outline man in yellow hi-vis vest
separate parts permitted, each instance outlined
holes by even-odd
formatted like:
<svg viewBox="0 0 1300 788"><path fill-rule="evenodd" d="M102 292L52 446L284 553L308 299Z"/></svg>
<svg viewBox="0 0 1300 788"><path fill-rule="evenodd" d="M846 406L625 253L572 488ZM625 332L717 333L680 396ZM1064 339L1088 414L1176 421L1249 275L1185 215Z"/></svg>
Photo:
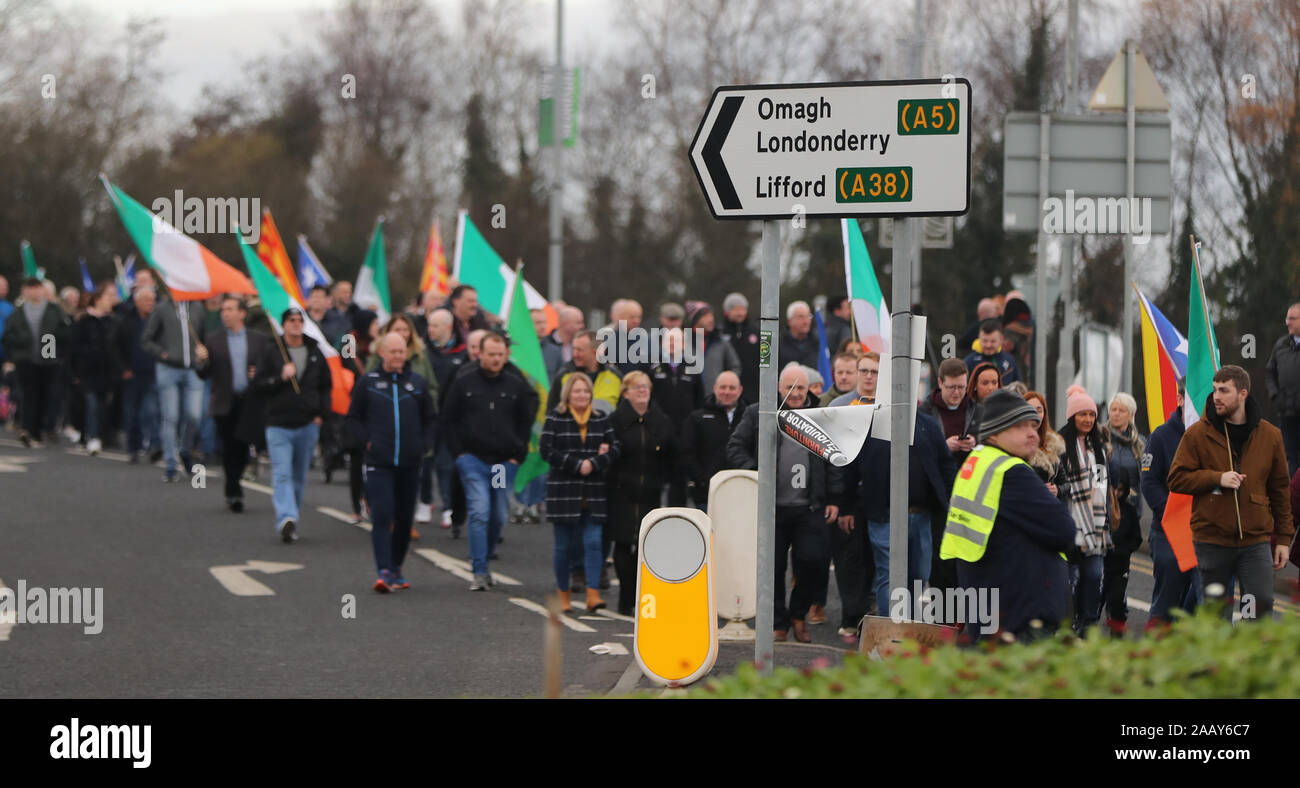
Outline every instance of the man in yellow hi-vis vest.
<svg viewBox="0 0 1300 788"><path fill-rule="evenodd" d="M980 443L965 460L954 483L940 553L942 559L956 558L959 587L976 591L975 598L997 607L999 628L1023 640L1054 632L1066 612L1070 591L1067 565L1061 554L1073 545L1075 528L1065 504L1052 495L1025 459L1038 447L1038 417L1034 407L1013 392L998 390L985 399L977 433ZM990 634L968 624L966 630L973 638ZM977 620L967 610L966 621Z"/></svg>

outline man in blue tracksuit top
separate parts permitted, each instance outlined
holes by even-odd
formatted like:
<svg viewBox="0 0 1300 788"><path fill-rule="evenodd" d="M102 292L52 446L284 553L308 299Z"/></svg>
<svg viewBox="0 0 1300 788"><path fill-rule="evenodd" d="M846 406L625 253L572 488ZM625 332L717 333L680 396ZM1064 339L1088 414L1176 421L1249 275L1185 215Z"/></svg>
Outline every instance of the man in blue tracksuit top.
<svg viewBox="0 0 1300 788"><path fill-rule="evenodd" d="M380 369L367 373L354 385L346 423L358 443L365 445L366 492L372 518L372 543L379 576L372 587L381 594L409 587L401 568L409 544L418 490L421 459L435 438L436 408L426 381L409 369L405 339L395 331L381 338L379 352L382 362Z"/></svg>
<svg viewBox="0 0 1300 788"><path fill-rule="evenodd" d="M1185 431L1182 407L1177 407L1165 424L1156 428L1151 435L1143 458L1140 479L1140 491L1152 511L1149 541L1153 567L1154 584L1147 628L1160 622L1171 622L1173 608L1181 608L1190 613L1194 611L1201 598L1199 570L1195 567L1182 573L1161 524L1169 494L1167 478L1171 463ZM1179 383L1179 402L1183 395L1183 383Z"/></svg>

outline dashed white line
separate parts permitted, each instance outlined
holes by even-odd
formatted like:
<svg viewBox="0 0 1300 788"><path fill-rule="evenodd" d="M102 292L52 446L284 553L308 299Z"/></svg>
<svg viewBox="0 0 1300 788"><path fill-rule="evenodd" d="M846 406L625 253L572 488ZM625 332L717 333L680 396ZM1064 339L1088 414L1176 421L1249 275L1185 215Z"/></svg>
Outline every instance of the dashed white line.
<svg viewBox="0 0 1300 788"><path fill-rule="evenodd" d="M536 613L549 619L550 614L544 606L524 598L512 597L508 600L513 604ZM561 624L577 632L594 633L598 630L590 626L565 615L560 615L559 619Z"/></svg>

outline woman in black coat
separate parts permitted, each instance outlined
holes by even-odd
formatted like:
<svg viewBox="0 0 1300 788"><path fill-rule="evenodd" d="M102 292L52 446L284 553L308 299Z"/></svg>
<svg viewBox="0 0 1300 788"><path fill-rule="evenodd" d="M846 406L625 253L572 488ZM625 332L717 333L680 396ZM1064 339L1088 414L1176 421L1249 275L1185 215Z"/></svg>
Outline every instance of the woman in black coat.
<svg viewBox="0 0 1300 788"><path fill-rule="evenodd" d="M668 480L674 457L674 427L665 413L651 402L652 385L646 373L634 371L628 373L621 381L621 398L612 418L614 432L621 446L620 454L610 471L609 490L609 521L605 537L613 543L614 563L620 586L618 612L625 615L633 615L636 587L636 553L641 522L647 512L659 507L662 485Z"/></svg>
<svg viewBox="0 0 1300 788"><path fill-rule="evenodd" d="M87 451L94 456L102 449L101 432L104 420L108 416L106 401L111 381L121 376L113 362L115 356L111 350L114 324L112 315L116 294L115 286L110 282L104 282L95 290L87 310L74 325L72 340L72 365L73 379L83 394L85 402L85 434Z"/></svg>
<svg viewBox="0 0 1300 788"><path fill-rule="evenodd" d="M547 517L553 524L555 543L553 565L563 609L570 611L569 570L571 545L581 542L587 579L598 577L603 560L601 540L606 516L606 482L608 469L619 456L620 447L608 417L592 409L592 382L586 374L574 372L565 380L557 407L547 417L539 442L540 457L552 466L547 481ZM586 608L590 613L605 607L596 584L588 584L586 592Z"/></svg>

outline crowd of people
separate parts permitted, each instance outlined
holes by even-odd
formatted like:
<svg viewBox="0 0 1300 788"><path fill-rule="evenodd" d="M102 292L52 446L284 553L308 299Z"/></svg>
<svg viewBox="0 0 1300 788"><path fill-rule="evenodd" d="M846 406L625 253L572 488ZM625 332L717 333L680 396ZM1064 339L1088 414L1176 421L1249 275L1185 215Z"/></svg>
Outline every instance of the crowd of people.
<svg viewBox="0 0 1300 788"><path fill-rule="evenodd" d="M573 609L571 593L585 591L584 609L600 610L614 570L619 614L634 613L638 533L644 514L662 505L707 508L710 479L720 470L757 468L759 335L744 294L729 293L715 306L698 300L662 304L650 325L639 302L621 298L609 307L609 324L593 330L580 308L559 302L532 315L550 385L546 401L511 359L512 340L467 284L428 294L382 322L373 305L354 303L350 282L311 288L305 305L275 315L283 334L269 328L257 305L230 293L199 302L173 300L146 269L122 303L112 282L85 293L26 278L15 306L0 276L0 419L15 419L20 442L34 448L49 440L83 444L90 455L120 445L134 462L161 462L168 484L220 457L227 507L243 512L242 480L269 459L276 535L287 544L299 539L306 476L314 464L326 479L346 470L355 522L370 519L378 593L410 588L401 565L420 528L465 529L475 592L495 585L490 568L507 523L548 522L554 532L554 580L565 611ZM908 581L938 589L999 588L1002 628L1022 638L1066 624L1080 633L1101 623L1118 636L1126 632L1129 559L1142 542L1142 501L1153 510L1149 537L1156 577L1150 622L1169 622L1174 608L1194 609L1206 583L1239 584L1264 616L1272 609L1272 575L1289 557L1300 413L1300 303L1292 308L1268 369L1268 393L1282 414L1282 430L1261 419L1249 378L1238 366L1220 369L1201 421L1183 435L1181 412L1147 438L1138 432L1135 397L1115 392L1102 407L1079 385L1069 389L1063 421L1051 421L1045 395L1026 386L1035 324L1021 293L981 300L955 355L938 362L933 391L920 392L908 482ZM824 624L831 565L842 604L839 633L852 640L864 615L889 613L889 443L870 437L848 465L837 468L790 440L779 443L776 497L775 638L810 642L809 626ZM857 340L849 299L837 295L825 303L822 337L807 302L789 303L778 349L778 405L783 408L850 407L875 403L881 358ZM1170 491L1193 495L1192 527L1200 568L1182 573L1159 523ZM337 404L333 349L353 379L345 414ZM516 492L515 478L535 450L546 469ZM830 349L830 380L818 373L822 344ZM645 334L656 352L637 352ZM309 320L330 347L311 338Z"/></svg>

